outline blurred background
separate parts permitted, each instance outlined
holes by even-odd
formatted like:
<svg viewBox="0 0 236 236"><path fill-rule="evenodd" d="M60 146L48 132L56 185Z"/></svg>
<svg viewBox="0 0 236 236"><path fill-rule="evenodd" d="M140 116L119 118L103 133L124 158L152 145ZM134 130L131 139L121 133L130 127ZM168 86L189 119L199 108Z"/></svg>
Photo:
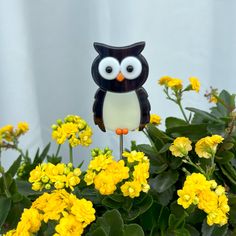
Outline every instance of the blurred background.
<svg viewBox="0 0 236 236"><path fill-rule="evenodd" d="M203 95L210 86L235 92L236 85L234 78L236 71L236 0L151 0L147 1L139 0L91 0L87 1L79 0L39 0L35 1L23 0L0 0L0 127L7 124L15 125L20 121L27 121L30 126L30 131L22 138L20 144L22 148L28 148L32 154L39 147L44 147L48 142L52 142L51 152L56 152L56 146L51 139L51 126L57 119L62 118L69 114L77 114L86 120L93 128L93 144L88 148L75 148L74 153L77 164L82 160L89 160L91 148L109 146L117 157L119 152L119 138L111 132L103 133L94 125L92 109L95 93L98 88L91 77L91 65L97 54L93 47L93 41L100 42L116 46L124 46L140 41L146 41L146 46L143 53L149 63L150 71L149 77L144 86L149 94L149 98L152 108L151 112L160 115L162 119L162 128L164 128L164 121L167 116L181 116L177 107L166 99L161 87L157 84L157 80L164 75L168 75L182 79L186 85L190 76L197 76L201 83L201 93L190 92L185 96L184 107L194 106L203 109L208 109L208 102ZM147 141L142 133L132 132L125 140L125 147L130 147L130 140L134 139L139 143ZM3 166L8 167L16 157L15 153L8 151L3 156ZM69 160L68 152L66 144L61 151L65 162Z"/></svg>

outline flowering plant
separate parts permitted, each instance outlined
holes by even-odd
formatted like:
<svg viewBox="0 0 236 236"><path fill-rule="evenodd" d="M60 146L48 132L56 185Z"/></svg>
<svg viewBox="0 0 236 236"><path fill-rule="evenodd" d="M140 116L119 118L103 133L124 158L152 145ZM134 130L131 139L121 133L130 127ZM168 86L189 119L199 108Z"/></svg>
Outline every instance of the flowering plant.
<svg viewBox="0 0 236 236"><path fill-rule="evenodd" d="M195 108L183 108L183 95L190 91L200 92L200 84L197 78L193 77L189 79L190 83L184 88L182 80L168 76L164 76L158 81L163 88L168 100L173 101L180 109L184 119L168 116L165 120L166 129L162 130L157 127L161 122L160 116L152 114L150 118L150 122L142 132L149 138L150 144L138 144L133 140L130 148L126 148L120 160L113 156L112 151L107 147L103 149L99 148L92 149L89 165L85 168L82 163L78 166L74 165L73 149L79 146L89 146L92 141L92 129L80 116L70 115L52 125L52 138L59 146L54 154L49 154L50 144L46 146L41 153L39 149L33 158L19 148L19 138L28 131L28 123L20 122L16 128L10 125L5 126L0 129L0 154L7 149L15 149L20 155L7 171L0 165L0 232L7 236L30 235L51 235L58 236L62 235L113 236L157 236L161 235L192 236L202 235L209 236L236 235L236 229L236 172L235 145L236 141L235 120L235 96L223 90L219 95L215 88L205 95L209 100L215 104L208 112ZM60 154L61 145L65 145L68 140L70 163L63 163Z"/></svg>

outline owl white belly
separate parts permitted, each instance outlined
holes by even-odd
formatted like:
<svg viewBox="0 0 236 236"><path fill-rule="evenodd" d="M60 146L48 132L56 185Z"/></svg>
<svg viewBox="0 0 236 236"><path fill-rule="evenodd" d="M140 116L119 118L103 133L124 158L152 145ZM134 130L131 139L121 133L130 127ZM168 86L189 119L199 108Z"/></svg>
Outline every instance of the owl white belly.
<svg viewBox="0 0 236 236"><path fill-rule="evenodd" d="M140 106L139 101L137 95L135 91L131 91L133 92L121 93L117 93L107 92L104 100L103 109L103 121L106 129L114 131L118 128L124 129L125 127L129 130L134 130L139 127L141 114L140 111Z"/></svg>

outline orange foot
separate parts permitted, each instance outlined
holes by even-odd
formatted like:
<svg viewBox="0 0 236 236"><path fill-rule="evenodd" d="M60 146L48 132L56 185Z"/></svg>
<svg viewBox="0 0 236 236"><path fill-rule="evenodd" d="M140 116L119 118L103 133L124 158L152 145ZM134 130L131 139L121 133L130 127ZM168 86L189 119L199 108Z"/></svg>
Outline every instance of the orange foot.
<svg viewBox="0 0 236 236"><path fill-rule="evenodd" d="M116 134L119 135L125 134L124 135L128 134L128 129L126 128L122 129L118 128L116 130Z"/></svg>

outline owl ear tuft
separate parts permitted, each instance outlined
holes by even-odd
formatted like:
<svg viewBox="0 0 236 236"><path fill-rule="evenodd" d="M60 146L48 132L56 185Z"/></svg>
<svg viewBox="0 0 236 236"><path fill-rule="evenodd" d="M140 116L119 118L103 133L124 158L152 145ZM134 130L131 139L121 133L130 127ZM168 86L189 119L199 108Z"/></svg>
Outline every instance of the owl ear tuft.
<svg viewBox="0 0 236 236"><path fill-rule="evenodd" d="M94 42L94 44L93 44L96 51L100 54L102 54L102 51L103 53L106 48L107 50L108 45L102 44L103 43Z"/></svg>
<svg viewBox="0 0 236 236"><path fill-rule="evenodd" d="M133 53L135 52L136 55L137 53L137 55L141 53L143 50L145 46L145 42L143 40L142 42L138 42L129 46L128 47L132 49Z"/></svg>

